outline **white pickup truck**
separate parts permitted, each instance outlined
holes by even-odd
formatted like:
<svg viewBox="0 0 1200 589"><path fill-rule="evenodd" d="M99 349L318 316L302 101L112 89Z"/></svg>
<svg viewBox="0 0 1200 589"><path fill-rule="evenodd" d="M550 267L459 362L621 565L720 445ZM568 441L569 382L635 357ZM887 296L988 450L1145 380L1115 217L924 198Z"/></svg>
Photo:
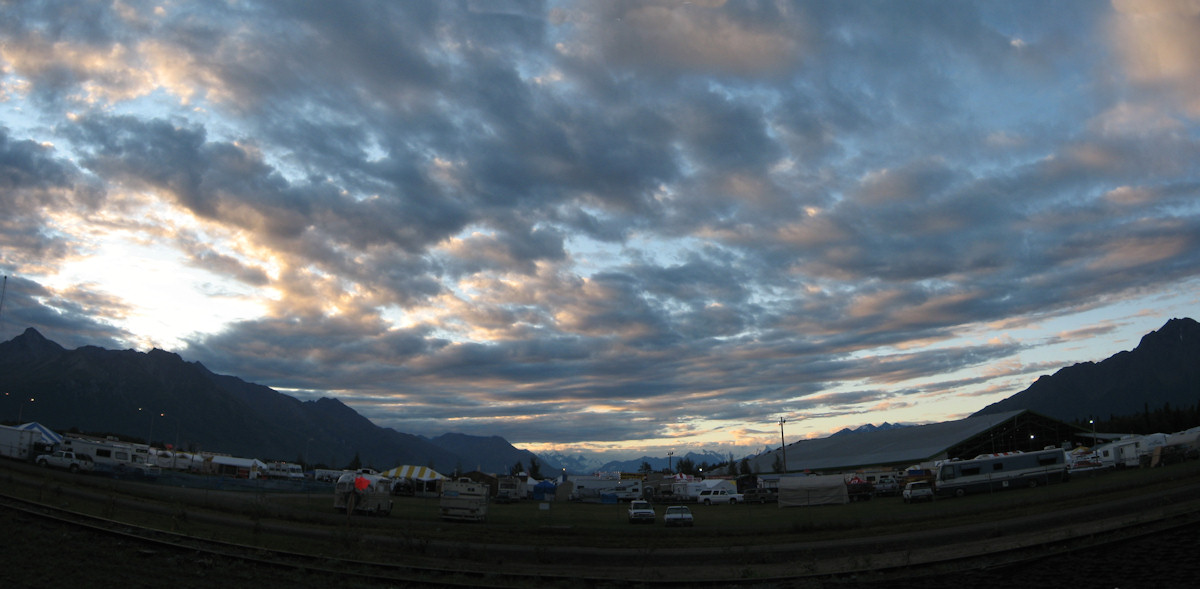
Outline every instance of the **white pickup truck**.
<svg viewBox="0 0 1200 589"><path fill-rule="evenodd" d="M727 503L725 504L735 504L744 500L743 495L739 493L731 493L723 489L711 489L701 491L697 497L697 502L707 505Z"/></svg>
<svg viewBox="0 0 1200 589"><path fill-rule="evenodd" d="M656 518L656 514L650 503L644 500L635 500L630 503L628 511L628 518L630 523L648 523L653 524Z"/></svg>
<svg viewBox="0 0 1200 589"><path fill-rule="evenodd" d="M64 469L74 472L87 471L92 471L94 467L94 463L90 456L82 454L78 455L71 451L56 451L51 454L44 454L37 457L36 462L39 466L46 467L52 467Z"/></svg>

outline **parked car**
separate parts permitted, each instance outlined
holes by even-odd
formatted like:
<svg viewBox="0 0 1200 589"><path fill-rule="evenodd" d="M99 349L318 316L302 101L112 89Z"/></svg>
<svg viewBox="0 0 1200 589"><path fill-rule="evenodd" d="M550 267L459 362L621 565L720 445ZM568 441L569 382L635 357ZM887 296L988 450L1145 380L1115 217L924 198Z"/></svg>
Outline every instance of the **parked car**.
<svg viewBox="0 0 1200 589"><path fill-rule="evenodd" d="M765 503L778 501L778 489L774 488L754 488L746 490L743 494L745 503Z"/></svg>
<svg viewBox="0 0 1200 589"><path fill-rule="evenodd" d="M726 503L731 505L743 501L743 495L739 493L731 493L723 489L709 489L701 491L697 497L697 502L707 505Z"/></svg>
<svg viewBox="0 0 1200 589"><path fill-rule="evenodd" d="M694 522L692 514L687 506L678 505L667 507L664 516L664 522L668 527L677 526L692 527Z"/></svg>
<svg viewBox="0 0 1200 589"><path fill-rule="evenodd" d="M653 524L657 515L648 501L642 500L634 500L630 502L628 513L628 518L630 523L648 523Z"/></svg>
<svg viewBox="0 0 1200 589"><path fill-rule="evenodd" d="M934 498L934 490L931 483L927 481L916 481L907 483L902 493L903 499L905 503L928 500L932 501Z"/></svg>

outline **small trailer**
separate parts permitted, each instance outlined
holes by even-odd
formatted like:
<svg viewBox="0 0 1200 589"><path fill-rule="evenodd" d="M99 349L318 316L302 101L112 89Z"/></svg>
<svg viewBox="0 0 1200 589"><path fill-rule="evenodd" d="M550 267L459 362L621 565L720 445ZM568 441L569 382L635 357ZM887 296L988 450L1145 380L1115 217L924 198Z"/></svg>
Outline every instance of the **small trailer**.
<svg viewBox="0 0 1200 589"><path fill-rule="evenodd" d="M335 484L334 497L334 509L348 514L390 515L393 506L392 495L392 480L375 474L357 473L347 473L340 476Z"/></svg>
<svg viewBox="0 0 1200 589"><path fill-rule="evenodd" d="M444 519L472 521L483 521L487 514L489 490L488 485L476 482L465 477L457 480L444 482L440 502L440 516Z"/></svg>

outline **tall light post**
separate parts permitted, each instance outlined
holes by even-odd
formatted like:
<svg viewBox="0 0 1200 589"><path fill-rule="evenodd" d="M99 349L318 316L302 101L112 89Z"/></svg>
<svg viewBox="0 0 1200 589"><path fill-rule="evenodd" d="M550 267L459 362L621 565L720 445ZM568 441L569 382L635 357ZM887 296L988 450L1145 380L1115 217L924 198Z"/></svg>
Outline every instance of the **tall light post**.
<svg viewBox="0 0 1200 589"><path fill-rule="evenodd" d="M667 452L667 453L669 464L668 469L669 473L673 474L674 473L672 465L672 459L674 452L675 451L671 450Z"/></svg>
<svg viewBox="0 0 1200 589"><path fill-rule="evenodd" d="M166 416L165 414L160 412L161 413L155 414L151 413L150 418L149 434L146 441L148 447L152 446L152 440L154 425L154 421L156 417ZM143 408L138 407L138 412L143 411Z"/></svg>
<svg viewBox="0 0 1200 589"><path fill-rule="evenodd" d="M786 447L784 432L784 424L786 423L786 419L780 416L779 423L781 434L781 444L783 472L787 472Z"/></svg>

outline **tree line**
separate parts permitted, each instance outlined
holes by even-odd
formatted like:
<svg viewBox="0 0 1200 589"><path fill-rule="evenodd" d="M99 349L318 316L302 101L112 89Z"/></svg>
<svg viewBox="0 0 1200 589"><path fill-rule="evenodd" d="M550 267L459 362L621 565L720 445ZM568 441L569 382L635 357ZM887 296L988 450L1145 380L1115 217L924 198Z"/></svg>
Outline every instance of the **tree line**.
<svg viewBox="0 0 1200 589"><path fill-rule="evenodd" d="M1145 402L1143 412L1121 416L1110 415L1108 419L1096 419L1094 424L1088 419L1074 420L1072 424L1087 430L1093 430L1099 433L1123 433L1144 435L1155 433L1173 433L1189 429L1200 424L1200 402L1189 407L1174 407L1168 402L1153 410Z"/></svg>

